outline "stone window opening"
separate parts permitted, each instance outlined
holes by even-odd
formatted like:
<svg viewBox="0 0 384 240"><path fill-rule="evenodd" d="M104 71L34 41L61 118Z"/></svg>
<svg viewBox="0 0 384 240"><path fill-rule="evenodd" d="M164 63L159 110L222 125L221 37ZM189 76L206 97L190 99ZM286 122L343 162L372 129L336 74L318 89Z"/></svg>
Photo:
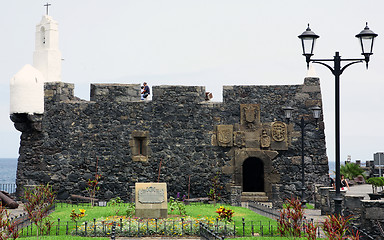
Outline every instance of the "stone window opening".
<svg viewBox="0 0 384 240"><path fill-rule="evenodd" d="M136 137L138 138L134 138L136 139L134 140L138 142L137 146L138 144L138 151L139 155L147 155L144 151L144 144L143 146L145 138Z"/></svg>
<svg viewBox="0 0 384 240"><path fill-rule="evenodd" d="M147 131L133 131L131 135L130 145L131 149L132 159L134 161L140 161L145 162L148 160L149 154L149 149L148 145L149 141L149 132Z"/></svg>

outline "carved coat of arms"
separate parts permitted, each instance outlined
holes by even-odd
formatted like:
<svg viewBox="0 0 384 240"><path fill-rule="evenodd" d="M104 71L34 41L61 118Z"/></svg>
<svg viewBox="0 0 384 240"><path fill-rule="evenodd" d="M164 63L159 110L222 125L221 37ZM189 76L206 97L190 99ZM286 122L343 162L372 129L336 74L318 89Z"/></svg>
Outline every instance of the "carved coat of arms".
<svg viewBox="0 0 384 240"><path fill-rule="evenodd" d="M232 131L229 130L229 129L226 129L219 131L217 135L218 136L218 140L220 143L227 144L231 142L232 138Z"/></svg>
<svg viewBox="0 0 384 240"><path fill-rule="evenodd" d="M246 106L248 107L244 107L244 114L246 122L251 123L253 123L255 121L256 115L255 108L252 106Z"/></svg>
<svg viewBox="0 0 384 240"><path fill-rule="evenodd" d="M272 125L272 137L274 141L280 142L285 140L287 132L285 123L281 122L274 122Z"/></svg>
<svg viewBox="0 0 384 240"><path fill-rule="evenodd" d="M234 132L234 145L238 147L241 147L245 145L244 139L245 137L244 132L236 131L238 132Z"/></svg>
<svg viewBox="0 0 384 240"><path fill-rule="evenodd" d="M216 133L217 141L219 146L232 146L233 144L233 126L231 125L218 125L217 128L217 135Z"/></svg>
<svg viewBox="0 0 384 240"><path fill-rule="evenodd" d="M266 148L270 147L270 137L268 135L266 130L264 128L262 131L261 142L261 146L262 148Z"/></svg>

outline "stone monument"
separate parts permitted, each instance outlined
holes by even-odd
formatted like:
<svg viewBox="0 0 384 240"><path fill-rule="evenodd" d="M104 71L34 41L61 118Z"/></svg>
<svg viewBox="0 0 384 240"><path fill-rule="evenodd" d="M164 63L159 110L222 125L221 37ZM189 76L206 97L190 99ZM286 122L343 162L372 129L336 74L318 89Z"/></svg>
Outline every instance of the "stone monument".
<svg viewBox="0 0 384 240"><path fill-rule="evenodd" d="M167 218L167 187L166 183L154 183L151 182L147 183L135 183L135 199L136 207L135 216L139 218Z"/></svg>

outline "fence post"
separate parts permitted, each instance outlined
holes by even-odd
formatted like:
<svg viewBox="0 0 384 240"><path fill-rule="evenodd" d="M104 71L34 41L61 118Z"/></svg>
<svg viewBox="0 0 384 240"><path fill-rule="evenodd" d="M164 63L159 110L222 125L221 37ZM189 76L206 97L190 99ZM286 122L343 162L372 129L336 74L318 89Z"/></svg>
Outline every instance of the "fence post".
<svg viewBox="0 0 384 240"><path fill-rule="evenodd" d="M94 219L94 235L96 235L96 219L94 217L93 221Z"/></svg>
<svg viewBox="0 0 384 240"><path fill-rule="evenodd" d="M56 234L57 236L60 230L60 218L58 218L58 223L56 231Z"/></svg>
<svg viewBox="0 0 384 240"><path fill-rule="evenodd" d="M254 235L254 228L253 221L251 221L251 231L253 237Z"/></svg>
<svg viewBox="0 0 384 240"><path fill-rule="evenodd" d="M263 225L261 225L261 236L264 236L263 229Z"/></svg>
<svg viewBox="0 0 384 240"><path fill-rule="evenodd" d="M175 231L175 221L173 219L173 224L172 233L176 232Z"/></svg>
<svg viewBox="0 0 384 240"><path fill-rule="evenodd" d="M236 226L234 221L233 235L235 238L236 234Z"/></svg>
<svg viewBox="0 0 384 240"><path fill-rule="evenodd" d="M123 225L122 218L120 218L120 233L124 232L123 231Z"/></svg>
<svg viewBox="0 0 384 240"><path fill-rule="evenodd" d="M68 235L68 233L69 225L68 227L69 222L67 220L66 231L66 235Z"/></svg>
<svg viewBox="0 0 384 240"><path fill-rule="evenodd" d="M156 217L155 220L155 224L156 234L157 232L157 227L158 229L157 223L158 219Z"/></svg>
<svg viewBox="0 0 384 240"><path fill-rule="evenodd" d="M137 220L138 226L138 236L140 236L140 222L141 221Z"/></svg>
<svg viewBox="0 0 384 240"><path fill-rule="evenodd" d="M190 222L190 233L194 232L193 231L193 224L191 220Z"/></svg>
<svg viewBox="0 0 384 240"><path fill-rule="evenodd" d="M115 234L116 222L113 222L112 225L112 227L111 240L115 240Z"/></svg>
<svg viewBox="0 0 384 240"><path fill-rule="evenodd" d="M183 235L184 230L183 229L184 224L183 220L185 219L181 218L182 223L181 234Z"/></svg>
<svg viewBox="0 0 384 240"><path fill-rule="evenodd" d="M246 219L242 218L243 230L243 238L245 235L245 220Z"/></svg>
<svg viewBox="0 0 384 240"><path fill-rule="evenodd" d="M85 236L87 236L87 220L85 223Z"/></svg>

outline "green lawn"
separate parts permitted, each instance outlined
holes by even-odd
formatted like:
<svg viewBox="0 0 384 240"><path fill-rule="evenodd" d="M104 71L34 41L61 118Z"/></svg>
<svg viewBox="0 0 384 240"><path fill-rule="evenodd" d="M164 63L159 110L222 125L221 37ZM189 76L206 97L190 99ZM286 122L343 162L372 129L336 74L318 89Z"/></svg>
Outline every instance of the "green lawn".
<svg viewBox="0 0 384 240"><path fill-rule="evenodd" d="M242 236L244 231L246 236L251 234L253 232L263 232L263 235L267 234L271 231L276 232L276 221L270 219L266 217L259 215L248 209L240 207L236 207L228 205L198 204L193 204L189 205L186 205L186 211L188 216L198 219L205 218L213 227L218 223L216 210L221 206L232 209L234 211L233 220L231 223L225 224L225 229L230 229L231 233L236 229L236 236ZM112 216L124 216L128 207L128 204L119 204L118 206L92 207L88 204L77 205L61 204L62 203L56 205L55 211L50 216L51 221L55 222L51 230L51 234L54 235L59 234L61 238L53 237L43 239L85 239L83 238L71 238L71 236L65 236L68 238L64 238L65 235L69 234L76 229L75 222L71 221L70 216L73 208L77 214L81 211L78 209L86 209L85 216L77 222L78 227L84 226L83 222L88 222L88 234L92 234L94 220L105 218ZM170 222L175 219L180 216L171 215L169 219ZM60 226L58 229L57 224L59 218L60 220ZM37 231L33 229L33 234ZM119 222L120 217L116 219ZM124 222L126 218L122 217ZM103 240L107 238L99 238ZM29 233L31 232L29 228Z"/></svg>

